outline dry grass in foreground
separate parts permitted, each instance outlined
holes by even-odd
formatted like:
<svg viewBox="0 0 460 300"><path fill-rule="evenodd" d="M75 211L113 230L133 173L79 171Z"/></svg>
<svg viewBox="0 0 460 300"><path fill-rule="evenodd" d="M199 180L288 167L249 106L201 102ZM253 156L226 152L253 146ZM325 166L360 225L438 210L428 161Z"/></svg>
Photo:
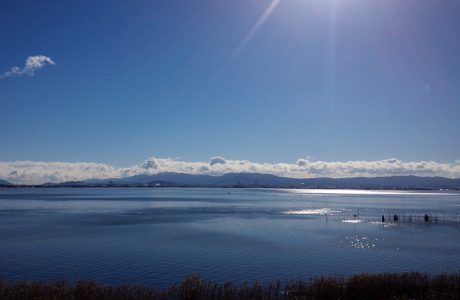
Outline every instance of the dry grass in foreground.
<svg viewBox="0 0 460 300"><path fill-rule="evenodd" d="M240 285L235 285L230 282L224 283L214 283L203 280L197 276L191 276L185 279L181 284L164 289L156 289L139 286L117 286L99 285L90 281L81 281L73 285L64 281L52 283L32 282L12 282L0 279L0 299L95 299L99 300L108 299L227 299L460 299L460 273L444 274L433 276L415 272L407 273L360 274L344 278L322 277L307 281L295 281L283 285L278 282L266 285L244 283Z"/></svg>

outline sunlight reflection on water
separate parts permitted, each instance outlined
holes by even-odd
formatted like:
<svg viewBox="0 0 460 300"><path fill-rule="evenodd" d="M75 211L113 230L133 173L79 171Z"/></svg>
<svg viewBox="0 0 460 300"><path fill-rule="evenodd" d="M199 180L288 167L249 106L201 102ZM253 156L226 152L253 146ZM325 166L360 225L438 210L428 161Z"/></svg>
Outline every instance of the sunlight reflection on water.
<svg viewBox="0 0 460 300"><path fill-rule="evenodd" d="M456 193L440 192L434 192L430 191L426 192L412 191L408 190L408 191L379 190L366 190L344 189L287 189L291 193L306 194L329 195L327 194L336 195L405 195L428 196L435 196L446 195L453 196L457 195Z"/></svg>
<svg viewBox="0 0 460 300"><path fill-rule="evenodd" d="M370 249L374 249L378 240L377 238L369 238L368 236L364 235L346 235L344 239L340 241L340 246L347 247L351 247L351 248L368 250Z"/></svg>
<svg viewBox="0 0 460 300"><path fill-rule="evenodd" d="M335 215L343 211L335 209L327 208L320 208L316 209L312 209L294 210L290 210L282 213L285 213L283 214L302 215Z"/></svg>

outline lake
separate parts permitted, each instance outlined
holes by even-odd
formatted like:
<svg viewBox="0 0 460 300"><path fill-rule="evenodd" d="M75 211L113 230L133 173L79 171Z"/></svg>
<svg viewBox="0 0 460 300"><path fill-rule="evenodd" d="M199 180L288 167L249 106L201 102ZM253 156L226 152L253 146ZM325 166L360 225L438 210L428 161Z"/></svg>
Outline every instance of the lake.
<svg viewBox="0 0 460 300"><path fill-rule="evenodd" d="M15 188L0 190L0 277L16 280L26 279L52 281L61 279L76 280L89 279L106 284L140 284L158 287L163 287L179 282L187 275L196 274L213 281L266 282L277 280L306 279L321 275L340 276L364 272L423 271L431 274L460 271L460 193L449 191L423 192L394 191L249 189L165 188ZM386 218L385 223L380 222L383 214ZM425 213L429 218L429 222L424 222ZM392 221L396 213L399 221Z"/></svg>

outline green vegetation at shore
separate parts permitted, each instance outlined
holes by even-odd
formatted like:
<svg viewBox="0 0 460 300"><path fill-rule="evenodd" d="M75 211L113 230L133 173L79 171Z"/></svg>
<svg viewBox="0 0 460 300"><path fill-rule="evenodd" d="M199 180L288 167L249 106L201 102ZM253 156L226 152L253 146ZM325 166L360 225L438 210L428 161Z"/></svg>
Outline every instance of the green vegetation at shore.
<svg viewBox="0 0 460 300"><path fill-rule="evenodd" d="M361 274L344 278L322 277L307 281L294 281L283 284L279 282L263 285L257 283L237 285L230 282L222 283L215 283L206 281L196 276L191 276L185 279L181 284L162 289L128 285L115 287L106 285L100 285L90 281L81 281L75 284L71 284L65 281L50 283L23 281L25 282L13 282L0 279L0 299L96 299L100 300L107 299L226 299L357 299L460 299L460 273L443 274L432 276L420 273L405 273Z"/></svg>

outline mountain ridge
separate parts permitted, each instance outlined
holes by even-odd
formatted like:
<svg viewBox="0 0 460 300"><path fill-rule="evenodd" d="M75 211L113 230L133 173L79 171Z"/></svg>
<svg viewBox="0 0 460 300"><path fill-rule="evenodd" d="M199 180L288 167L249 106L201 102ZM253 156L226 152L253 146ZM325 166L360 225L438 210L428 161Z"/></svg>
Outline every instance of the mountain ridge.
<svg viewBox="0 0 460 300"><path fill-rule="evenodd" d="M0 179L0 186L13 186L13 184L5 180Z"/></svg>
<svg viewBox="0 0 460 300"><path fill-rule="evenodd" d="M349 189L454 189L460 189L460 178L453 179L442 177L424 177L411 175L399 176L363 177L337 178L324 177L318 178L294 178L277 176L272 174L258 173L229 173L217 176L209 175L199 175L183 173L165 172L165 173L137 175L123 178L97 179L97 178L78 181L73 181L58 183L48 183L40 186L51 187L93 187L116 186L141 187L262 187L285 188L326 188Z"/></svg>

